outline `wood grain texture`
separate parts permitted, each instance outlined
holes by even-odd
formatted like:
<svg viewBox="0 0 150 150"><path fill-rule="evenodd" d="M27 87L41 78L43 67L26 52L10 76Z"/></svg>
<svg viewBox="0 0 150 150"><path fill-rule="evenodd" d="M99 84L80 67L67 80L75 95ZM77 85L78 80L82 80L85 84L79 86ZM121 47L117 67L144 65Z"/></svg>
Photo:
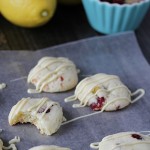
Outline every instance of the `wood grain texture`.
<svg viewBox="0 0 150 150"><path fill-rule="evenodd" d="M2 31L0 29L0 48L6 50L4 49L9 49L8 43L6 38Z"/></svg>
<svg viewBox="0 0 150 150"><path fill-rule="evenodd" d="M0 50L35 50L44 48L64 43L72 41L90 37L103 34L98 33L91 28L88 22L83 8L82 5L72 6L73 7L61 6L61 5L57 7L57 10L54 16L51 21L45 25L41 27L35 28L23 28L13 25L7 21L1 16L0 17ZM150 64L150 18L150 9L146 16L139 28L135 31L140 46L143 52L143 53L149 62Z"/></svg>
<svg viewBox="0 0 150 150"><path fill-rule="evenodd" d="M49 22L49 23L41 27L31 29L18 27L14 25L13 25L7 21L2 17L0 19L1 20L0 25L3 32L7 38L10 45L10 49L13 50L35 50L63 43L80 39L96 35L98 34L92 29L91 28L88 23L83 9L81 5L77 6L71 7L60 6L58 7L56 12L53 18ZM1 46L0 49L2 49Z"/></svg>

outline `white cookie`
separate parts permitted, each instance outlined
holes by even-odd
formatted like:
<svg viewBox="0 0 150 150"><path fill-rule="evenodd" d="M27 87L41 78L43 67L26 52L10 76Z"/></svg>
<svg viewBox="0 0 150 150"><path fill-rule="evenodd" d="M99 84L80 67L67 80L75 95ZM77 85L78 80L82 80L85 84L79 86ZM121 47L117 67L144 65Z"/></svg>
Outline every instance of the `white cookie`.
<svg viewBox="0 0 150 150"><path fill-rule="evenodd" d="M109 75L100 73L89 77L88 77L82 80L77 86L75 90L75 95L67 98L65 100L66 102L73 101L77 99L80 101L80 104L74 104L73 107L80 107L89 106L94 110L108 111L112 111L124 108L125 107L131 103L135 102L145 94L145 91L142 89L140 89L133 93L131 93L129 89L120 81L119 77L114 75ZM138 95L137 99L131 100L131 96L133 96L134 95Z"/></svg>
<svg viewBox="0 0 150 150"><path fill-rule="evenodd" d="M42 145L40 146L34 147L28 150L71 150L71 149L57 146L52 145L50 146L46 145Z"/></svg>
<svg viewBox="0 0 150 150"><path fill-rule="evenodd" d="M122 132L120 133L119 133L112 135L107 136L103 138L101 142L97 143L93 143L89 146L94 149L105 150L150 150L150 137L149 135L145 135L137 132Z"/></svg>
<svg viewBox="0 0 150 150"><path fill-rule="evenodd" d="M78 81L78 75L76 67L74 63L70 60L66 58L62 57L57 57L59 58L53 57L44 57L40 59L38 63L30 72L28 76L28 83L31 83L35 85L36 89L36 90L29 89L28 92L29 93L33 93L45 91L43 92L60 92L69 90L73 88L77 85Z"/></svg>
<svg viewBox="0 0 150 150"><path fill-rule="evenodd" d="M35 99L28 98L24 98L21 100L14 106L12 108L9 115L9 123L10 125L14 125L17 123L25 123L29 122L33 124L39 129L41 134L43 134L50 135L54 133L60 128L61 124L64 120L62 109L62 107L60 107L59 103L57 103L47 98Z"/></svg>

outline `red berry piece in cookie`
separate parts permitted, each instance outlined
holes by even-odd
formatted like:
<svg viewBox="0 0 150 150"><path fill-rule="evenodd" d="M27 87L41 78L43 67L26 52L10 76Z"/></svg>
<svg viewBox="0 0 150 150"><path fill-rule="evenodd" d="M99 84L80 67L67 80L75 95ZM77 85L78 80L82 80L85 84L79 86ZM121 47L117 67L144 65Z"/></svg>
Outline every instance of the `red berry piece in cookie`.
<svg viewBox="0 0 150 150"><path fill-rule="evenodd" d="M46 106L42 106L44 107L39 108L38 113L42 113L47 109L46 113L48 113L52 110L49 108L48 110ZM53 106L54 105L50 106L53 107Z"/></svg>
<svg viewBox="0 0 150 150"><path fill-rule="evenodd" d="M64 79L62 75L60 78L61 81L64 81Z"/></svg>
<svg viewBox="0 0 150 150"><path fill-rule="evenodd" d="M139 139L137 140L142 140L143 139L140 135L136 134L134 134L130 135L134 138Z"/></svg>
<svg viewBox="0 0 150 150"><path fill-rule="evenodd" d="M101 110L105 102L105 98L103 97L99 98L98 96L97 101L97 103L92 103L90 106L92 110L96 111Z"/></svg>

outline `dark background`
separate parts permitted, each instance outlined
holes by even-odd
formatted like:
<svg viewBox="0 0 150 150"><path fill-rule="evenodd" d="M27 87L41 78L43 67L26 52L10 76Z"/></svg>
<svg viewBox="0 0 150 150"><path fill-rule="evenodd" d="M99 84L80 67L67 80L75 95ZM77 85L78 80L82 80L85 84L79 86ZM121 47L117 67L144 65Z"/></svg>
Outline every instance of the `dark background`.
<svg viewBox="0 0 150 150"><path fill-rule="evenodd" d="M91 28L87 20L82 4L77 5L73 6L67 6L61 5L59 4L57 8L56 12L53 18L45 25L41 27L31 29L18 27L14 25L13 25L7 21L1 16L0 17L0 50L35 50L44 48L64 43L72 41L86 38L96 36L102 36L103 34L98 33ZM137 38L138 41L144 55L149 62L150 64L150 8L142 23L139 28L135 31Z"/></svg>

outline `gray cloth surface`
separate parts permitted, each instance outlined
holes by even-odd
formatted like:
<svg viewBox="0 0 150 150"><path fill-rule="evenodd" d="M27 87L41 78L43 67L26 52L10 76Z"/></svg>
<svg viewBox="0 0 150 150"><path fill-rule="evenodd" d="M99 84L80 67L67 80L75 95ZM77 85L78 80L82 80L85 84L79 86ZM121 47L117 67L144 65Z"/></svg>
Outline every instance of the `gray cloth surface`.
<svg viewBox="0 0 150 150"><path fill-rule="evenodd" d="M19 150L26 150L31 147L43 144L56 145L67 147L69 147L73 150L90 150L89 143L100 141L104 136L124 131L137 131L150 130L150 68L141 51L137 43L135 36L133 32L126 33L102 37L96 37L62 45L49 48L35 52L19 51L0 51L0 83L5 82L8 87L0 91L0 128L4 130L0 136L5 142L17 135L21 137L21 142L17 144ZM105 73L118 75L124 83L128 86L131 91L134 91L139 88L144 88L146 92L145 96L139 101L119 111L113 112L104 112L98 115L93 116L62 126L57 133L51 136L41 135L36 127L30 124L18 124L15 126L10 126L8 123L8 115L12 106L18 102L23 97L41 97L46 96L60 103L63 108L65 117L69 120L78 116L94 112L88 107L76 109L72 108L72 103L64 103L64 98L73 94L74 90L62 93L48 94L49 93L35 94L28 94L27 89L32 86L27 84L26 79L24 79L13 82L11 80L25 76L27 76L30 70L42 56L62 56L67 57L73 61L81 71L79 75L80 81L86 75L91 75L97 73Z"/></svg>

